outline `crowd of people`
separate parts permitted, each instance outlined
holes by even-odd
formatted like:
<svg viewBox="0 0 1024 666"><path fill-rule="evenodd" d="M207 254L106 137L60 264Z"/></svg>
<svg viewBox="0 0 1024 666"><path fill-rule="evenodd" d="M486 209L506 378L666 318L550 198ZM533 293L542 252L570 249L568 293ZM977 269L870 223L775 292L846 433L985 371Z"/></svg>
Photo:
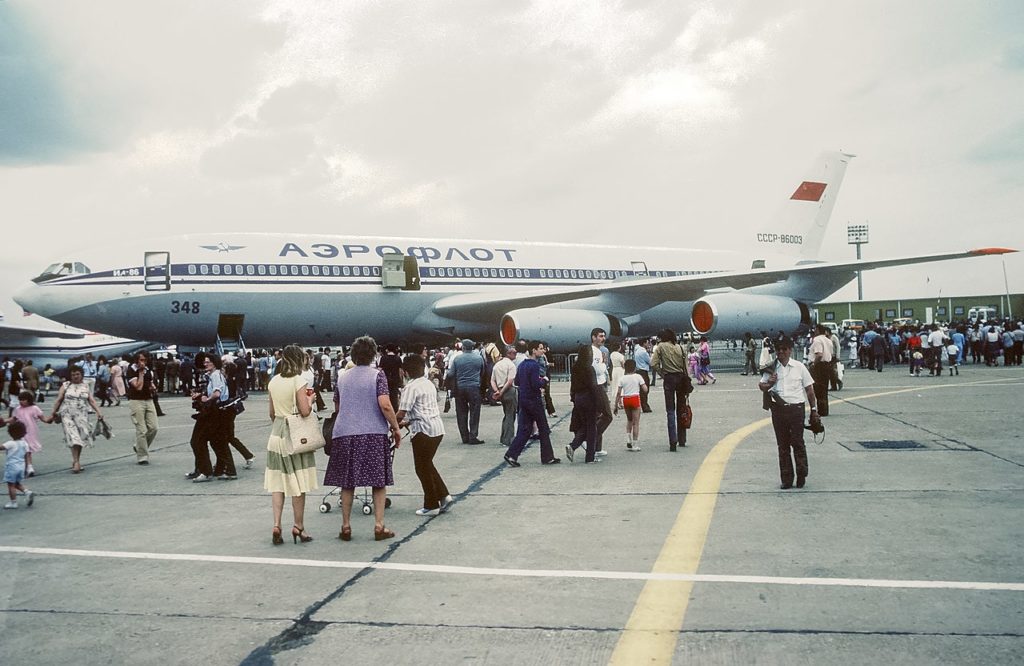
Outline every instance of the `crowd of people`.
<svg viewBox="0 0 1024 666"><path fill-rule="evenodd" d="M271 422L264 485L273 496L273 543L283 543L281 522L285 497L292 498L294 542L311 540L304 526L305 495L319 487L313 453L288 454L287 415L328 411L323 392L333 392L331 454L323 484L341 488L342 524L339 539L351 540L350 512L356 487L372 489L376 540L395 536L383 523L387 487L394 483L392 456L407 428L424 499L416 514L436 517L454 502L433 461L445 433L441 415L453 405L461 444L483 445L479 430L482 404L502 406L500 438L505 465L518 468L529 441L538 441L541 464L559 464L548 419L558 416L550 394L554 357L544 340L523 340L506 347L463 339L437 350L418 344L406 349L362 337L350 347L306 349L295 346L233 354L135 354L129 359L85 356L70 363L65 372L35 371L31 363L4 359L2 375L11 420L25 445L8 454L7 461L20 460L25 474L10 483L11 502L26 491L21 482L35 473L31 458L41 450L37 423L60 423L76 475L82 471L81 454L98 435L103 410L128 402L135 431L136 464L146 465L158 431L159 395L182 394L191 397L195 422L190 439L194 462L185 478L195 483L239 478L232 449L249 469L257 457L235 435L234 423L249 393L267 391ZM757 373L776 427L783 487L802 486L807 473L806 453L801 446L805 404L816 416L828 416L828 390L836 390L837 367L845 352L850 366L882 371L886 364L906 364L912 374L941 375L944 361L954 375L968 358L977 363L1021 365L1024 325L1008 321L944 327L936 325L896 329L871 323L865 332L844 331L841 337L821 324L803 344L805 365L791 358L792 341L764 337L760 343L749 333L742 342L745 375ZM566 461L573 462L581 449L584 464L600 463L608 454L604 435L620 411L624 413L624 451L641 452L641 416L652 411L649 401L655 378L661 378L666 411L665 436L669 452L686 446L690 417L689 397L695 385L715 383L708 338L682 340L668 328L652 339L626 339L609 348L604 329L594 328L589 341L568 358L571 440L564 448ZM65 377L49 410L39 408L53 387L48 377ZM798 405L801 428L795 426Z"/></svg>

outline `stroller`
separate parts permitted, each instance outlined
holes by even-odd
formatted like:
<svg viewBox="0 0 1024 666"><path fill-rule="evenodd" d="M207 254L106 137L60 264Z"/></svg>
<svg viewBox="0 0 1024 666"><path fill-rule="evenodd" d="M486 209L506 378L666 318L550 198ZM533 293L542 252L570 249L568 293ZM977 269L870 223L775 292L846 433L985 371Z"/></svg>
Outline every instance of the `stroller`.
<svg viewBox="0 0 1024 666"><path fill-rule="evenodd" d="M353 499L353 506L358 502L362 504L361 512L365 515L369 515L373 513L373 502L370 488L364 486L360 493L356 494ZM332 507L333 497L337 497L337 505L340 509L343 503L340 487L334 487L323 496L319 509L320 512L325 514L330 512ZM393 442L389 449L389 456L393 464L396 447ZM390 508L392 503L391 497L387 497L385 501L385 509ZM328 419L331 424L333 428L333 419ZM327 421L323 427L327 430Z"/></svg>

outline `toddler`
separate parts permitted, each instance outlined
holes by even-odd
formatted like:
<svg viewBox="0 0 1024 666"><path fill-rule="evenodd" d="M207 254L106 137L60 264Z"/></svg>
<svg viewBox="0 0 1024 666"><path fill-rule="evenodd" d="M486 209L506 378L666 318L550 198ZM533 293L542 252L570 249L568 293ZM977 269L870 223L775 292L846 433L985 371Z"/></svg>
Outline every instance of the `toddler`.
<svg viewBox="0 0 1024 666"><path fill-rule="evenodd" d="M26 470L26 477L34 477L35 471L32 462L32 454L39 452L42 448L39 439L37 421L52 423L52 417L44 415L42 411L35 403L35 397L31 391L23 390L18 395L18 406L12 410L14 418L22 423L26 429L25 440L28 444L29 450L25 458Z"/></svg>
<svg viewBox="0 0 1024 666"><path fill-rule="evenodd" d="M954 370L956 375L959 375L958 363L959 353L959 348L952 341L946 346L945 350L947 354L950 376L954 376Z"/></svg>
<svg viewBox="0 0 1024 666"><path fill-rule="evenodd" d="M641 412L641 393L647 393L648 389L642 376L636 373L636 363L634 359L625 360L624 367L625 374L619 379L615 397L615 406L614 411L615 415L620 408L624 408L627 416L626 433L626 449L632 451L639 451L639 427Z"/></svg>
<svg viewBox="0 0 1024 666"><path fill-rule="evenodd" d="M920 376L921 370L924 364L924 357L921 351L915 351L912 355L910 363L910 374L913 376Z"/></svg>
<svg viewBox="0 0 1024 666"><path fill-rule="evenodd" d="M28 445L24 438L26 431L25 425L19 421L13 421L7 426L8 433L12 440L4 443L2 447L7 456L4 467L4 479L8 488L9 502L4 505L3 509L18 509L17 492L23 492L26 496L28 506L32 506L34 499L33 493L22 484L25 474L25 457L28 451Z"/></svg>

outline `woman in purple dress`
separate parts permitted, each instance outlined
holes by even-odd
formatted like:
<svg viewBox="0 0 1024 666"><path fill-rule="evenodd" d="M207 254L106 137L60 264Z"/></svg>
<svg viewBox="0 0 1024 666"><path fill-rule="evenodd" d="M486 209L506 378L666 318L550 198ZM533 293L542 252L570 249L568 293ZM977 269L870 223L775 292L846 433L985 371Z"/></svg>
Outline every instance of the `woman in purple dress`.
<svg viewBox="0 0 1024 666"><path fill-rule="evenodd" d="M398 422L389 397L389 387L383 371L371 365L377 354L377 346L372 337L365 336L355 339L351 352L351 357L355 366L340 376L334 396L337 417L333 429L331 454L324 481L325 485L341 487L342 491L342 526L339 538L345 541L351 540L350 519L355 487L371 486L375 521L374 536L377 541L394 537L395 533L384 525L386 486L394 484L389 434L393 436L395 448L399 446L401 438Z"/></svg>

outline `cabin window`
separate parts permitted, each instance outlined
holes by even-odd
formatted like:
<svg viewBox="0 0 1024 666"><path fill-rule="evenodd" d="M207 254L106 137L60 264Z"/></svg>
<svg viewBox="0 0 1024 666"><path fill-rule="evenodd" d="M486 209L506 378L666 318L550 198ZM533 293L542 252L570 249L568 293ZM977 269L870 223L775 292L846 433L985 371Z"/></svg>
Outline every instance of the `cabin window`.
<svg viewBox="0 0 1024 666"><path fill-rule="evenodd" d="M197 271L196 265L192 264L189 264L187 269L189 275L196 275Z"/></svg>
<svg viewBox="0 0 1024 666"><path fill-rule="evenodd" d="M232 266L230 265L224 265L223 268L224 275L232 275L233 271Z"/></svg>
<svg viewBox="0 0 1024 666"><path fill-rule="evenodd" d="M299 275L299 271L298 266L292 264L289 268L289 273L293 276L297 276Z"/></svg>
<svg viewBox="0 0 1024 666"><path fill-rule="evenodd" d="M204 264L199 266L199 270L201 275L207 275L209 272L209 266Z"/></svg>
<svg viewBox="0 0 1024 666"><path fill-rule="evenodd" d="M304 276L308 276L310 273L310 267L307 265L303 265L300 267L301 273Z"/></svg>
<svg viewBox="0 0 1024 666"><path fill-rule="evenodd" d="M274 276L278 275L278 266L276 265L269 265L268 270L269 268L269 275Z"/></svg>
<svg viewBox="0 0 1024 666"><path fill-rule="evenodd" d="M257 265L256 267L257 273L261 276L266 275L266 266L264 265Z"/></svg>
<svg viewBox="0 0 1024 666"><path fill-rule="evenodd" d="M246 265L246 274L250 276L251 276L255 274L255 267L252 265Z"/></svg>
<svg viewBox="0 0 1024 666"><path fill-rule="evenodd" d="M220 275L221 273L221 265L217 264L213 264L211 267L212 273L214 275Z"/></svg>

